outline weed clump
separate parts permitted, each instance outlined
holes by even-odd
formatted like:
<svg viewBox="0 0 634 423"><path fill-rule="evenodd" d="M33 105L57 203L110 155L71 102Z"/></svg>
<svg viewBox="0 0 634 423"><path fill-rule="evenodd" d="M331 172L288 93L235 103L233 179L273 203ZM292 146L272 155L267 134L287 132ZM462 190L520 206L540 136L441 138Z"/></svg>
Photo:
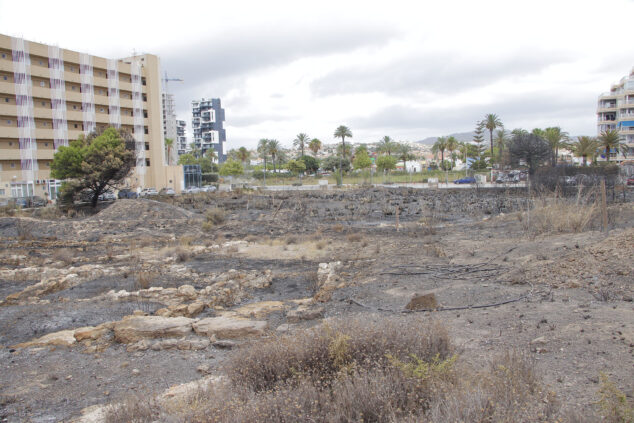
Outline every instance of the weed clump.
<svg viewBox="0 0 634 423"><path fill-rule="evenodd" d="M370 319L366 316L364 320L334 321L319 327L260 341L238 351L228 360L225 378L193 393L175 407L166 403L143 410L133 404L127 405L130 410L118 410L118 416L134 416L139 421L153 421L158 416L167 421L228 422L286 422L290 421L351 422L402 422L479 421L483 422L554 421L558 410L553 397L543 393L533 370L533 362L522 354L510 352L492 361L488 369L477 371L462 362L454 352L445 329L437 323L426 321L419 317ZM110 412L105 421L113 423L120 422Z"/></svg>
<svg viewBox="0 0 634 423"><path fill-rule="evenodd" d="M216 207L209 210L205 213L205 221L203 224L203 230L208 231L212 229L212 228L221 224L225 221L226 217L225 212L220 208Z"/></svg>

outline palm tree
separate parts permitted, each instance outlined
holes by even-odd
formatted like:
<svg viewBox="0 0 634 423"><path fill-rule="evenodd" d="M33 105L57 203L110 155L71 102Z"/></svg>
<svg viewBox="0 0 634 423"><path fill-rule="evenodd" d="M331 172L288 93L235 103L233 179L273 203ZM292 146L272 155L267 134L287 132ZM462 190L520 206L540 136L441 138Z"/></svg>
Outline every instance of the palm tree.
<svg viewBox="0 0 634 423"><path fill-rule="evenodd" d="M437 155L437 151L441 153L441 167L440 165L441 170L444 170L444 152L447 148L447 138L445 137L439 137L432 147L432 152Z"/></svg>
<svg viewBox="0 0 634 423"><path fill-rule="evenodd" d="M508 136L506 131L502 126L502 129L497 130L496 133L495 140L495 144L497 145L499 152L499 159L500 163L502 163L504 155L504 149L507 144L509 141Z"/></svg>
<svg viewBox="0 0 634 423"><path fill-rule="evenodd" d="M214 159L215 160L219 158L218 157L216 150L212 148L210 148L203 154L205 155L210 159L213 164Z"/></svg>
<svg viewBox="0 0 634 423"><path fill-rule="evenodd" d="M599 147L599 143L595 137L587 136L579 136L576 142L569 144L575 156L582 157L583 161L583 167L587 166L587 157L590 156L593 161Z"/></svg>
<svg viewBox="0 0 634 423"><path fill-rule="evenodd" d="M496 114L486 114L483 122L485 128L489 130L490 134L490 146L491 158L493 161L493 131L497 128L502 126L502 122Z"/></svg>
<svg viewBox="0 0 634 423"><path fill-rule="evenodd" d="M304 150L305 146L308 142L309 137L308 136L308 135L304 133L301 133L297 135L295 140L293 141L293 145L300 148L301 152L301 153L300 157L304 156Z"/></svg>
<svg viewBox="0 0 634 423"><path fill-rule="evenodd" d="M169 167L170 163L171 155L171 150L174 144L174 140L171 138L165 138L165 139L164 143L167 150L167 164Z"/></svg>
<svg viewBox="0 0 634 423"><path fill-rule="evenodd" d="M333 137L337 138L341 137L342 141L342 155L339 156L339 183L343 182L342 181L342 156L345 156L346 151L345 142L346 137L352 138L352 134L351 130L347 126L341 125L335 130Z"/></svg>
<svg viewBox="0 0 634 423"><path fill-rule="evenodd" d="M453 152L458 149L458 142L456 138L452 136L449 136L446 141L446 148L450 153L452 160L451 159L452 165L452 169L455 165L455 161L453 156Z"/></svg>
<svg viewBox="0 0 634 423"><path fill-rule="evenodd" d="M267 167L268 147L269 140L264 138L259 140L257 148L257 151L260 157L263 159L264 163L263 175L264 181L264 185L266 185L266 175Z"/></svg>
<svg viewBox="0 0 634 423"><path fill-rule="evenodd" d="M386 135L380 140L379 141L377 145L377 152L386 154L391 157L391 154L396 148L397 147L395 142L390 137Z"/></svg>
<svg viewBox="0 0 634 423"><path fill-rule="evenodd" d="M549 144L551 148L552 152L552 158L551 162L552 166L556 166L558 156L559 148L564 146L566 141L569 139L567 132L562 131L560 127L549 127L544 130L544 138Z"/></svg>
<svg viewBox="0 0 634 423"><path fill-rule="evenodd" d="M269 141L268 139L268 153L271 155L273 163L274 169L274 173L276 173L276 158L279 156L280 152L280 142L274 139L270 139Z"/></svg>
<svg viewBox="0 0 634 423"><path fill-rule="evenodd" d="M322 146L322 144L320 140L316 138L313 138L308 145L308 147L313 153L316 156Z"/></svg>
<svg viewBox="0 0 634 423"><path fill-rule="evenodd" d="M246 164L249 160L252 153L243 146L238 149L236 155L238 159L242 162L244 168L245 167L246 169Z"/></svg>
<svg viewBox="0 0 634 423"><path fill-rule="evenodd" d="M400 144L399 153L399 160L402 160L404 164L404 169L407 173L407 166L406 166L408 161L412 161L416 159L415 155L411 153L411 148L409 145L405 144Z"/></svg>
<svg viewBox="0 0 634 423"><path fill-rule="evenodd" d="M627 152L628 146L621 141L621 136L617 130L606 130L598 137L599 147L605 151L606 158L609 163L610 159L610 154L613 149L617 154L620 153L625 156Z"/></svg>

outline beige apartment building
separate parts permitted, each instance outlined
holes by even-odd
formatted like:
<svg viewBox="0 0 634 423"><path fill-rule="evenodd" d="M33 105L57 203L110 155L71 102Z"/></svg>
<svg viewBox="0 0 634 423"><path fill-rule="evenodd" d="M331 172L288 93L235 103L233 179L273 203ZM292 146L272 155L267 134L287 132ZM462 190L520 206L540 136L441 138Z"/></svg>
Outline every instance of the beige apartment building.
<svg viewBox="0 0 634 423"><path fill-rule="evenodd" d="M134 135L137 165L125 185L133 189L170 187L179 192L183 187L183 166L168 166L166 162L163 129L160 60L156 55L147 54L121 59L107 59L0 34L0 198L36 195L54 199L62 182L50 178L50 166L56 149L83 134L110 126L127 130Z"/></svg>
<svg viewBox="0 0 634 423"><path fill-rule="evenodd" d="M629 147L627 155L618 154L614 151L610 152L610 160L617 161L622 161L628 157L631 158L634 153L634 69L633 67L628 76L623 77L619 82L612 85L610 91L601 94L598 99L597 118L597 129L598 135L607 130L618 130L621 135L622 139ZM600 157L599 160L606 159ZM604 157L606 153L602 153Z"/></svg>

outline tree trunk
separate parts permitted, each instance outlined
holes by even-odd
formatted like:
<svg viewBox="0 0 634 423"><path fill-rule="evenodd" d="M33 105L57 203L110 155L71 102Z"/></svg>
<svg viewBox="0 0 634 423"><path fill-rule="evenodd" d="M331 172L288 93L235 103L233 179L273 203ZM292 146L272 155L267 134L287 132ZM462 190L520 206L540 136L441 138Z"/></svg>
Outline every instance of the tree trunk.
<svg viewBox="0 0 634 423"><path fill-rule="evenodd" d="M493 159L493 153L494 155L493 148L492 135L493 129L490 129L490 145L491 155L491 159Z"/></svg>
<svg viewBox="0 0 634 423"><path fill-rule="evenodd" d="M586 160L587 156L586 155L582 155L583 162L583 166L586 167L587 165L587 158Z"/></svg>

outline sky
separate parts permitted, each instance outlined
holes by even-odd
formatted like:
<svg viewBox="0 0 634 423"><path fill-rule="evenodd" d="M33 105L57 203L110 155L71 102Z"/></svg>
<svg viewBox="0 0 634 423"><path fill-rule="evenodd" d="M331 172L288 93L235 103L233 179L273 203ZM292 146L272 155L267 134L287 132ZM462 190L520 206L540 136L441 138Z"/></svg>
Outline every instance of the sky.
<svg viewBox="0 0 634 423"><path fill-rule="evenodd" d="M559 126L572 135L595 135L597 97L634 68L631 27L626 17L634 15L634 0L430 1L274 1L106 1L0 1L0 33L108 58L127 57L134 52L158 54L165 73L184 82L169 82L169 91L175 95L178 117L191 126L191 100L203 98L221 98L226 114L227 149L242 147L254 148L260 138L275 138L287 147L302 132L325 143L334 143L333 133L340 124L350 127L354 142L374 142L387 135L398 141L416 141L429 137L473 130L478 120L488 113L496 113L508 129Z"/></svg>

